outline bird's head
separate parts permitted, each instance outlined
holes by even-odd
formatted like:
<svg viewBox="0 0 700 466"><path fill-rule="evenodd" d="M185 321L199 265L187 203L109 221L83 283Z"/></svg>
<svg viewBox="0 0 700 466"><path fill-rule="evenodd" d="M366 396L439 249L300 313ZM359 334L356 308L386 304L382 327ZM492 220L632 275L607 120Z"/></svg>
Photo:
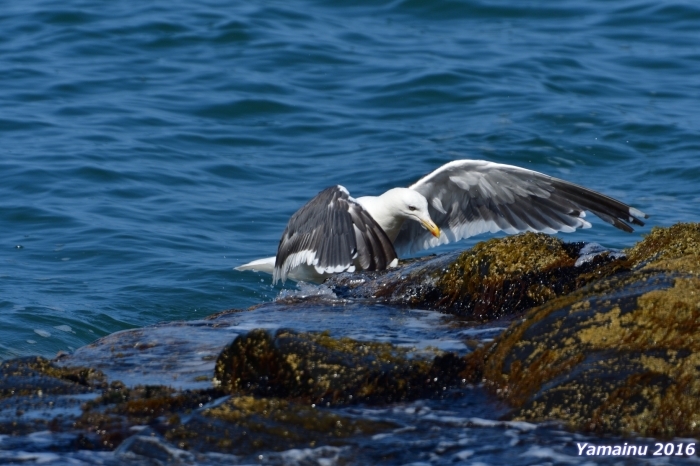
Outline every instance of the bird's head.
<svg viewBox="0 0 700 466"><path fill-rule="evenodd" d="M409 220L417 221L435 237L439 237L441 232L430 216L428 209L428 203L425 197L418 192L407 188L396 188L392 190L396 200L395 208L397 208L400 216Z"/></svg>

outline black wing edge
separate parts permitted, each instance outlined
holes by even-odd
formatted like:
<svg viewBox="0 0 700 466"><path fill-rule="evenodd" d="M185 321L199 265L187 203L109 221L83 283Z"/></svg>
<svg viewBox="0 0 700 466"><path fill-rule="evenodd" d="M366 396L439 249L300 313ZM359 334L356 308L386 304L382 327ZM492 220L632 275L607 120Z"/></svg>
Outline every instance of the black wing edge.
<svg viewBox="0 0 700 466"><path fill-rule="evenodd" d="M317 263L316 267L336 272L353 271L356 258L361 268L368 270L384 270L397 258L394 248L386 234L371 216L349 194L343 186L333 186L323 190L292 215L282 235L278 248L273 276L273 284L280 280L285 281L293 264L285 264L293 255L307 251Z"/></svg>
<svg viewBox="0 0 700 466"><path fill-rule="evenodd" d="M398 259L394 246L384 231L365 209L358 203L351 200L349 210L355 230L355 235L357 243L357 257L359 265L363 270L374 271L378 271L383 270L394 265Z"/></svg>
<svg viewBox="0 0 700 466"><path fill-rule="evenodd" d="M644 227L645 223L641 220L649 217L647 214L622 202L600 193L570 182L551 177L551 183L557 193L560 193L573 202L581 206L580 207L593 213L606 222L625 232L633 232L634 228L630 224Z"/></svg>

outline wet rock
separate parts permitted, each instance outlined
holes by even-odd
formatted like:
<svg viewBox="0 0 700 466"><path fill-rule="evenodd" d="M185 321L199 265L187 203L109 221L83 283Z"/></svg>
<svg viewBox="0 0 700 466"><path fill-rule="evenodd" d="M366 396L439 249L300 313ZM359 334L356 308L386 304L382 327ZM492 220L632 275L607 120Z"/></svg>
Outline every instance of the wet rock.
<svg viewBox="0 0 700 466"><path fill-rule="evenodd" d="M123 441L138 433L144 426L150 426L155 432L164 433L173 428L179 427L182 419L223 394L215 390L179 391L163 386L140 386L133 388L127 388L120 382L113 382L102 396L85 404L81 416L72 424L80 433L79 444L82 449L100 449L111 450L121 445Z"/></svg>
<svg viewBox="0 0 700 466"><path fill-rule="evenodd" d="M463 366L463 360L451 353L427 356L385 343L360 342L347 338L333 339L326 333L297 333L282 329L273 336L262 330L255 330L237 338L216 361L219 388L182 390L160 385L130 387L119 381L107 383L91 371L55 367L45 360L13 361L4 367L30 386L36 373L53 375L45 389L65 393L60 377L76 380L95 392L67 417L47 409L47 427L65 438L69 448L84 450L116 450L115 456L124 460L164 463L191 460L197 452L219 452L223 454L250 455L258 451L280 451L292 448L314 448L320 445L345 445L357 443L358 439L397 428L395 424L329 411L327 406L356 402L389 402L427 396L444 398L457 383L456 375ZM6 432L24 434L37 430L37 426L27 424L25 429ZM14 405L32 394L27 392L13 398Z"/></svg>
<svg viewBox="0 0 700 466"><path fill-rule="evenodd" d="M343 296L352 297L376 298L388 303L424 307L483 321L496 319L509 315L515 315L579 288L594 280L626 270L629 264L620 254L605 252L587 255L587 260L577 262L585 243L566 243L557 238L544 234L526 233L482 242L458 255L454 254L410 262L399 270L360 278L347 274L331 278L327 283Z"/></svg>
<svg viewBox="0 0 700 466"><path fill-rule="evenodd" d="M282 329L272 335L264 330L255 330L238 338L220 354L216 367L215 381L227 393L282 397L322 406L361 402L368 403L386 403L426 397L444 396L450 387L458 385L462 379L457 376L463 366L463 360L451 353L439 354L431 358L409 355L409 350L385 343L359 341L348 338L332 338L326 333L300 333Z"/></svg>
<svg viewBox="0 0 700 466"><path fill-rule="evenodd" d="M628 251L629 259L634 266L643 266L647 269L654 269L667 270L675 272L685 272L696 275L700 272L700 223L680 223L668 228L653 228L650 234Z"/></svg>
<svg viewBox="0 0 700 466"><path fill-rule="evenodd" d="M463 339L460 318L417 311L318 296L310 303L302 295L247 311L223 313L205 321L161 325L115 334L54 363L37 357L7 361L0 365L0 434L3 443L18 451L31 450L37 432L45 438L44 451L115 450L116 461L144 464L204 462L202 454L228 455L229 462L252 462L271 452L330 449L329 458L348 447L349 457L364 450L365 441L377 434L403 432L405 425L379 421L355 403L378 405L417 400L451 407L462 401L471 381L483 382L512 407L511 419L532 421L559 420L579 431L648 435L658 437L697 436L700 419L700 225L694 224L656 230L622 257L596 250L576 267L581 245L569 245L554 238L534 234L485 242L464 253L413 261L401 270L375 275L375 282L347 282L345 293L374 291L376 299L412 305L423 299L475 318L495 317L536 306L491 343L477 342L471 357L456 356L454 344L444 351L411 349L382 342L333 337L329 333L259 330L250 331L251 324L272 326L293 314L304 329L331 329L334 335L356 335L398 343ZM111 384L99 370L69 366L77 364L107 369ZM139 379L154 385L137 386Z"/></svg>
<svg viewBox="0 0 700 466"><path fill-rule="evenodd" d="M90 366L105 374L111 380L118 380L130 387L141 385L163 385L181 389L205 389L210 387L214 362L223 347L239 334L234 330L228 331L230 320L213 318L209 320L183 321L162 323L143 328L125 330L108 335L78 349L72 354L63 356L56 364L63 367Z"/></svg>
<svg viewBox="0 0 700 466"><path fill-rule="evenodd" d="M62 368L41 357L29 357L3 362L0 366L0 434L19 435L44 430L59 430L70 425L72 417L79 415L81 404L91 398L97 397L107 381L101 373L92 369L80 367L74 368ZM61 412L63 416L55 417L37 415L37 413L48 412L53 410Z"/></svg>
<svg viewBox="0 0 700 466"><path fill-rule="evenodd" d="M26 357L7 361L0 364L0 398L14 396L72 394L86 393L106 385L106 380L102 373L93 369L80 367L68 368L59 367L43 357Z"/></svg>
<svg viewBox="0 0 700 466"><path fill-rule="evenodd" d="M223 403L195 414L187 423L176 427L165 432L165 437L169 442L182 448L200 451L212 451L241 455L248 455L261 451L281 451L293 448L312 447L319 445L332 445L337 446L355 442L358 437L373 435L382 432L390 431L398 426L392 423L352 417L317 408L311 405L292 402L276 398L266 398L247 396L231 397Z"/></svg>
<svg viewBox="0 0 700 466"><path fill-rule="evenodd" d="M440 277L436 284L443 296L439 304L455 309L460 314L470 314L481 320L498 318L510 314L517 314L581 287L593 278L619 271L619 261L603 254L577 267L576 263L583 243L566 243L555 237L543 234L527 233L521 235L486 241L463 253Z"/></svg>
<svg viewBox="0 0 700 466"><path fill-rule="evenodd" d="M700 435L700 251L700 224L680 224L666 229L658 228L628 252L627 265L631 271L599 280L582 289L547 303L529 312L523 321L515 323L489 346L477 350L469 359L465 377L484 378L492 389L514 408L513 419L534 421L559 420L576 430L610 434L636 434L665 438Z"/></svg>
<svg viewBox="0 0 700 466"><path fill-rule="evenodd" d="M192 453L174 447L150 429L146 428L138 434L132 436L122 443L115 452L115 457L123 463L130 464L163 465L178 464L195 464L196 458Z"/></svg>
<svg viewBox="0 0 700 466"><path fill-rule="evenodd" d="M126 460L147 459L166 463L195 457L189 452L216 452L239 455L250 455L257 451L278 451L301 447L313 447L319 444L343 445L355 441L357 437L366 436L396 428L393 423L350 417L305 404L278 399L247 396L225 397L219 390L179 391L160 386L147 386L128 388L115 381L101 397L83 406L83 414L72 424L80 433L78 444L81 449L117 449L117 456Z"/></svg>
<svg viewBox="0 0 700 466"><path fill-rule="evenodd" d="M109 335L76 350L74 354L62 356L55 364L65 367L89 366L103 372L109 380L118 380L131 388L141 385L163 385L183 390L211 389L216 360L221 352L239 335L244 334L257 327L282 328L286 322L306 331L328 331L334 335L361 335L364 340L388 341L423 347L429 344L444 350L464 353L467 349L461 327L455 324L455 318L447 315L387 306L362 300L348 301L326 296L322 299L316 296L310 300L298 298L291 304L287 300L268 302L244 311L231 310L218 313L203 320L166 322L142 328L126 330Z"/></svg>

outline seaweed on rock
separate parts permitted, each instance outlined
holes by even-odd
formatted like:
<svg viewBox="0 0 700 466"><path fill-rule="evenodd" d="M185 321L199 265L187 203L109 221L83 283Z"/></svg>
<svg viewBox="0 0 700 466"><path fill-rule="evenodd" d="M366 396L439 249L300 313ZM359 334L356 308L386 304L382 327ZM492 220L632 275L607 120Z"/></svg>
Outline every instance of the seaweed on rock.
<svg viewBox="0 0 700 466"><path fill-rule="evenodd" d="M553 419L562 421L573 429L600 433L637 434L657 437L700 436L700 266L700 228L698 224L680 224L666 229L656 228L644 240L628 251L630 272L599 280L582 289L531 310L522 321L515 323L490 345L469 355L465 377L483 378L491 388L512 406L514 419L536 421Z"/></svg>
<svg viewBox="0 0 700 466"><path fill-rule="evenodd" d="M444 396L449 388L461 382L458 374L464 365L463 361L451 353L435 355L432 359L408 355L409 350L386 343L358 341L348 338L332 338L326 333L300 333L283 329L277 331L274 336L264 330L255 330L239 337L221 353L216 365L215 380L226 393L281 397L326 406L359 402L372 403L386 403L427 397Z"/></svg>
<svg viewBox="0 0 700 466"><path fill-rule="evenodd" d="M326 282L342 296L350 298L369 298L391 304L432 309L478 321L489 321L509 316L516 316L531 308L573 291L597 279L628 270L630 261L605 252L584 263L576 265L583 243L566 243L547 234L525 233L520 235L491 239L480 243L458 255L449 255L411 261L398 269L379 274L364 274L363 279L349 273L333 277Z"/></svg>

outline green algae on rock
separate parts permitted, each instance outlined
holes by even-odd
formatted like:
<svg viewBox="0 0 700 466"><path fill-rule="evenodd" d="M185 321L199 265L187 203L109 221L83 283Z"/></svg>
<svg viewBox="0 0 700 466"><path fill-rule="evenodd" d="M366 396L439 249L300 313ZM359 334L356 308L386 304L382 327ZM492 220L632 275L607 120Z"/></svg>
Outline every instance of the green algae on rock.
<svg viewBox="0 0 700 466"><path fill-rule="evenodd" d="M569 295L549 302L529 312L523 321L515 323L489 346L478 350L470 356L464 376L481 377L514 408L514 419L531 421L558 420L577 430L617 434L636 434L666 438L700 435L700 273L700 229L698 224L680 224L666 229L658 228L628 252L628 264L635 267L629 272L602 279Z"/></svg>
<svg viewBox="0 0 700 466"><path fill-rule="evenodd" d="M382 403L445 395L450 387L457 385L462 380L456 376L463 367L463 361L452 353L439 354L431 358L409 355L409 350L386 343L356 341L349 338L332 338L326 333L300 333L282 329L273 336L265 330L255 330L235 339L233 343L221 353L216 365L215 381L227 393L282 397L325 406L358 402Z"/></svg>

